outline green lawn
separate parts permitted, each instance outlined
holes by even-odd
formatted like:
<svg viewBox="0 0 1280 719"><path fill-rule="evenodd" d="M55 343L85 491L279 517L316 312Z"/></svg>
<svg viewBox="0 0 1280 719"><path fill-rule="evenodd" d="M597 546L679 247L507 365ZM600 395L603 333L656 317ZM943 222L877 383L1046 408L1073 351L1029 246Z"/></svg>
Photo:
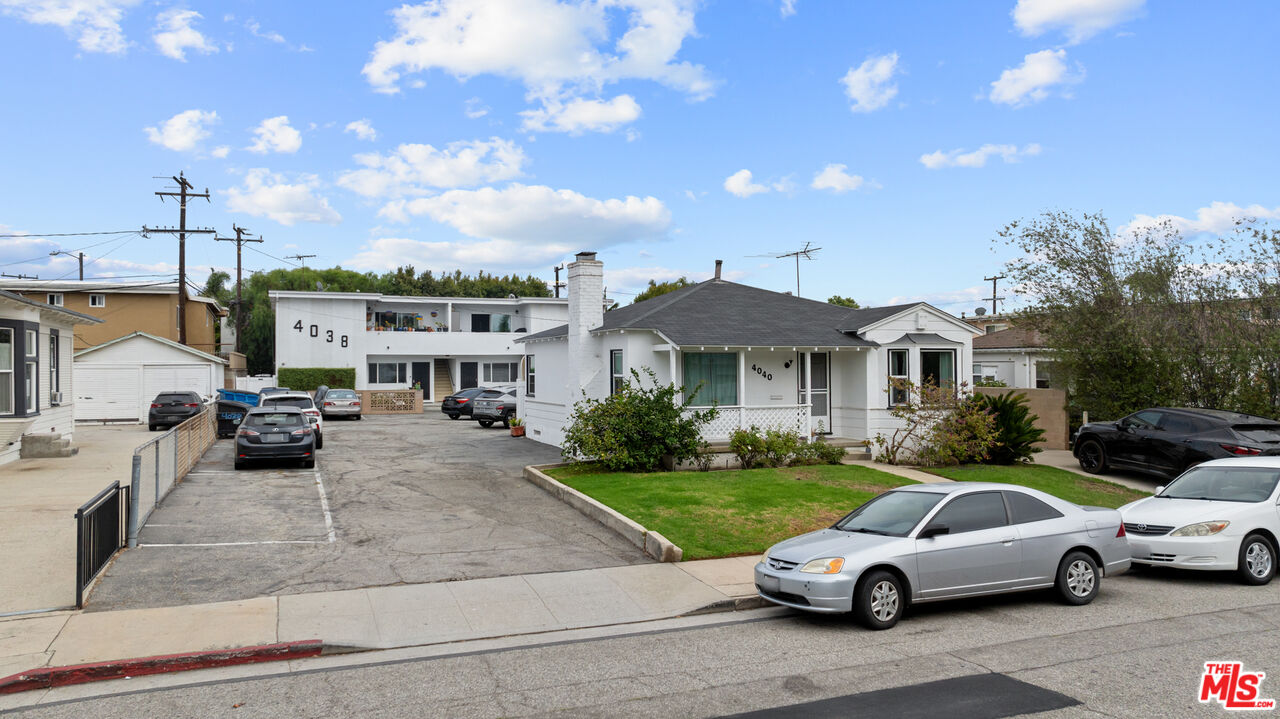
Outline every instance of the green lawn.
<svg viewBox="0 0 1280 719"><path fill-rule="evenodd" d="M1019 485L1039 490L1077 504L1116 508L1128 502L1145 497L1150 494L1100 479L1091 478L1053 467L1041 465L964 465L959 467L939 468L929 468L924 471L958 481L975 481L998 482Z"/></svg>
<svg viewBox="0 0 1280 719"><path fill-rule="evenodd" d="M684 550L684 559L700 559L761 553L775 542L806 532L825 527L877 494L913 481L861 466L825 465L786 468L704 472L636 473L608 473L588 464L548 470L555 479L600 501L651 530L659 532Z"/></svg>

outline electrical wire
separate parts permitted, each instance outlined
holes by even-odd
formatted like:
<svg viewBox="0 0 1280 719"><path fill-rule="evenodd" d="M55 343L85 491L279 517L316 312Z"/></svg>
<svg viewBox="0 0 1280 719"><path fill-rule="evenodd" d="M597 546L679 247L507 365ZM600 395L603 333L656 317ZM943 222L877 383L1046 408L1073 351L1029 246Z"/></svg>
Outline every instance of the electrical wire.
<svg viewBox="0 0 1280 719"><path fill-rule="evenodd" d="M292 266L296 268L304 267L304 266L279 257L277 257L266 252L257 249L247 244L243 247L252 251L278 261Z"/></svg>
<svg viewBox="0 0 1280 719"><path fill-rule="evenodd" d="M132 242L138 238L143 236L141 232L137 231L132 231L132 237L118 238L123 240L122 243L84 264L84 266L90 266ZM73 269L54 279L60 280L77 271L76 269Z"/></svg>
<svg viewBox="0 0 1280 719"><path fill-rule="evenodd" d="M61 252L74 253L113 242L120 238L114 238L96 243L69 251L58 251ZM35 262L46 258L48 254L25 260L1 264L0 267L4 267ZM107 233L110 234L121 234L138 233L138 231L126 231L128 232ZM19 235L16 237L40 237L33 235Z"/></svg>
<svg viewBox="0 0 1280 719"><path fill-rule="evenodd" d="M12 234L0 234L0 238L10 238L33 237L37 238L52 237L87 236L99 235L122 234L137 232L137 230L124 230L122 231L108 231L77 233L32 233L32 232Z"/></svg>

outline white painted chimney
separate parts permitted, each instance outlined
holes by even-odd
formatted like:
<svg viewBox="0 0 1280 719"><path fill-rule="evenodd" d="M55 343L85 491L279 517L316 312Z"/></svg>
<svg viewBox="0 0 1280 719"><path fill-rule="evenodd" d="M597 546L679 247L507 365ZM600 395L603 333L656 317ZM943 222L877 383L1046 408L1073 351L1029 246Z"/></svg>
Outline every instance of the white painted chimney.
<svg viewBox="0 0 1280 719"><path fill-rule="evenodd" d="M588 333L603 323L604 307L603 263L596 259L596 252L580 252L567 269L568 310L567 361L569 398L575 402L584 388L590 396L597 396L591 385L601 370L597 341Z"/></svg>

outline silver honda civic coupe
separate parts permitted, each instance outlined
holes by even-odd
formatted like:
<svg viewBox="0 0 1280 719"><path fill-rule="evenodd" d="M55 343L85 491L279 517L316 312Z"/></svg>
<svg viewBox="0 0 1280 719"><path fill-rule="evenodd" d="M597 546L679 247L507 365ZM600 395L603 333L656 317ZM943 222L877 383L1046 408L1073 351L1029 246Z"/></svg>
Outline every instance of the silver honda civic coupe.
<svg viewBox="0 0 1280 719"><path fill-rule="evenodd" d="M923 484L897 488L872 499L830 527L786 540L770 548L755 569L755 582L759 595L770 602L802 610L826 613L852 612L860 623L872 629L887 629L896 624L908 604L998 593L1053 588L1064 602L1080 606L1091 602L1098 592L1101 578L1130 568L1130 550L1119 512L1111 509L1078 506L1045 493L1020 486L993 483L959 482Z"/></svg>

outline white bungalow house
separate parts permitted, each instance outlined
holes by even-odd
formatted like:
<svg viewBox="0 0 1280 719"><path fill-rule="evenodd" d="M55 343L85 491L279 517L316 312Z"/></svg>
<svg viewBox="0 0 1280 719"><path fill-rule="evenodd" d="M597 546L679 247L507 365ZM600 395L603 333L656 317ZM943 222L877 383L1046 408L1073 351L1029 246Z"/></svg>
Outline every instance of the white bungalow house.
<svg viewBox="0 0 1280 719"><path fill-rule="evenodd" d="M720 414L703 433L709 441L726 440L735 428L752 426L794 429L805 436L818 432L863 441L894 426L890 403L906 399L887 393L892 376L919 383L923 377L950 384L969 379L973 360L972 339L983 332L924 302L856 310L721 280L718 261L716 278L606 313L602 312L603 266L591 252L583 252L568 267L569 323L516 340L524 345L525 382L518 398L518 414L525 419L528 437L559 446L573 405L582 395L603 398L636 370L653 369L659 382L700 389L695 404L719 406Z"/></svg>
<svg viewBox="0 0 1280 719"><path fill-rule="evenodd" d="M29 453L22 450L24 442L59 457L72 451L67 445L74 429L74 410L71 366L76 325L100 325L100 319L35 300L0 289L0 465L15 460Z"/></svg>

